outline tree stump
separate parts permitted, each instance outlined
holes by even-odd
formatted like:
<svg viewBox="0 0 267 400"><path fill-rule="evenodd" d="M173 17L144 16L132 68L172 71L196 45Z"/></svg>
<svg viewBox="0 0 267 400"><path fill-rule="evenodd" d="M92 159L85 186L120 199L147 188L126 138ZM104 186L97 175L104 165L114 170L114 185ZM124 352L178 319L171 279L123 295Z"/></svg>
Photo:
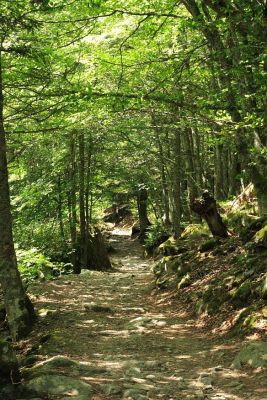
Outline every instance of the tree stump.
<svg viewBox="0 0 267 400"><path fill-rule="evenodd" d="M202 199L195 199L191 202L190 207L192 211L193 211L203 218L204 218L208 225L211 232L214 237L227 238L228 236L227 228L222 219L218 211L216 202L214 198L210 196L206 190L202 195Z"/></svg>

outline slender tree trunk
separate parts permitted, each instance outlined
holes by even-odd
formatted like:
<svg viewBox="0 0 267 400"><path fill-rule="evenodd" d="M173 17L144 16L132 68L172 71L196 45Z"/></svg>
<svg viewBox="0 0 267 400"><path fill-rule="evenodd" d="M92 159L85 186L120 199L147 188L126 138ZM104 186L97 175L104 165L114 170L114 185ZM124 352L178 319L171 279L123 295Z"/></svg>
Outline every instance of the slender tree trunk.
<svg viewBox="0 0 267 400"><path fill-rule="evenodd" d="M64 221L63 220L62 202L62 194L61 183L61 179L59 175L58 180L58 214L60 233L61 237L64 242L65 242Z"/></svg>
<svg viewBox="0 0 267 400"><path fill-rule="evenodd" d="M137 198L137 203L139 219L140 229L139 239L142 244L145 240L147 229L151 224L148 218L147 209L147 204L148 196L147 189L143 188L142 188L138 191Z"/></svg>
<svg viewBox="0 0 267 400"><path fill-rule="evenodd" d="M12 221L10 200L7 163L6 150L6 142L3 113L4 104L2 75L2 60L0 51L0 281L4 296L4 300L10 332L13 340L15 341L27 334L30 330L34 316L34 311L33 306L26 294L23 287L20 275L18 270L12 231Z"/></svg>
<svg viewBox="0 0 267 400"><path fill-rule="evenodd" d="M159 157L160 165L161 179L162 193L163 213L163 218L164 222L167 226L171 224L170 217L169 193L165 164L163 147L162 145L160 136L158 130L156 130L158 148L159 150Z"/></svg>
<svg viewBox="0 0 267 400"><path fill-rule="evenodd" d="M174 237L176 238L180 237L181 231L181 140L180 131L177 129L174 130L173 145L174 159L172 175L172 189L173 211L173 219L172 224L174 233Z"/></svg>
<svg viewBox="0 0 267 400"><path fill-rule="evenodd" d="M75 132L72 132L70 138L70 165L69 178L70 190L68 196L69 219L71 239L71 261L73 265L74 273L78 274L81 272L81 268L79 260L79 252L77 240L77 214L76 207L77 203L76 188L76 176L77 170L76 172L77 167L76 162L76 137Z"/></svg>
<svg viewBox="0 0 267 400"><path fill-rule="evenodd" d="M80 131L79 136L79 203L80 225L80 238L79 242L80 254L80 262L82 268L86 268L88 259L87 248L87 231L85 211L85 152L84 133Z"/></svg>

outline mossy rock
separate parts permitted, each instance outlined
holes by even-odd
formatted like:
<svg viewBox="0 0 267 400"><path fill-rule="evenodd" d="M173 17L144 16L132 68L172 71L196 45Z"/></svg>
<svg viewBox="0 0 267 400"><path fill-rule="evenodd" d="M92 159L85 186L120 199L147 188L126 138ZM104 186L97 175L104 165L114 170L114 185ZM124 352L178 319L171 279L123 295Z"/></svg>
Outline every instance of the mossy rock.
<svg viewBox="0 0 267 400"><path fill-rule="evenodd" d="M176 259L176 257L170 256L166 256L168 257L164 257L154 266L153 271L156 276L160 276L161 274L168 273L172 272L172 273L176 272L176 265L174 262Z"/></svg>
<svg viewBox="0 0 267 400"><path fill-rule="evenodd" d="M197 312L200 313L205 312L205 311L209 314L215 314L226 301L229 300L229 294L225 288L223 287L210 285L208 288L203 294L202 297L202 302L201 300L197 306Z"/></svg>
<svg viewBox="0 0 267 400"><path fill-rule="evenodd" d="M235 304L240 305L247 301L251 293L252 289L252 285L251 281L247 280L241 284L238 288L234 289L231 293L232 298L231 301Z"/></svg>
<svg viewBox="0 0 267 400"><path fill-rule="evenodd" d="M200 253L210 251L214 249L214 248L220 244L220 242L216 239L209 239L200 245L198 249Z"/></svg>
<svg viewBox="0 0 267 400"><path fill-rule="evenodd" d="M71 399L88 400L92 397L92 386L86 383L74 378L62 375L53 375L47 374L45 375L41 375L30 380L30 381L23 385L24 389L28 392L37 394L38 395L45 395L60 396L64 395L68 396L71 392Z"/></svg>
<svg viewBox="0 0 267 400"><path fill-rule="evenodd" d="M188 273L182 277L178 284L178 289L183 289L181 288L187 287L189 286L191 282L191 278L189 273Z"/></svg>
<svg viewBox="0 0 267 400"><path fill-rule="evenodd" d="M48 374L55 374L64 373L67 369L71 375L75 376L81 374L88 376L101 372L102 373L107 370L93 368L78 362L66 357L59 355L38 363L36 363L30 368L26 368L22 369L22 377L29 379L33 379L36 377Z"/></svg>
<svg viewBox="0 0 267 400"><path fill-rule="evenodd" d="M252 223L242 230L241 229L240 237L243 243L246 243L251 241L256 233L262 229L267 223L267 217L265 216L260 218L259 218L252 222Z"/></svg>
<svg viewBox="0 0 267 400"><path fill-rule="evenodd" d="M254 236L254 242L259 246L263 246L261 247L267 248L267 222L266 225L261 228Z"/></svg>
<svg viewBox="0 0 267 400"><path fill-rule="evenodd" d="M208 227L207 225L199 224L189 224L184 230L181 236L182 239L196 239L207 238L210 236L210 232Z"/></svg>
<svg viewBox="0 0 267 400"><path fill-rule="evenodd" d="M174 255L178 253L179 249L177 242L173 237L171 237L164 242L157 248L156 253L159 254L166 256L169 256Z"/></svg>
<svg viewBox="0 0 267 400"><path fill-rule="evenodd" d="M244 344L240 351L235 358L232 364L232 367L238 369L249 366L255 368L263 367L261 368L267 368L267 343L259 341L260 342L251 342Z"/></svg>

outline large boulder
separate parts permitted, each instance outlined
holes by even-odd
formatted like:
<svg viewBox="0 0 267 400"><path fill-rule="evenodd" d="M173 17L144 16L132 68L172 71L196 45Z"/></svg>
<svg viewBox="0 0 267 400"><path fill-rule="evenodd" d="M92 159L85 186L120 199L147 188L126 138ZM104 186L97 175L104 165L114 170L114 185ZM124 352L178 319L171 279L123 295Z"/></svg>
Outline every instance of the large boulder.
<svg viewBox="0 0 267 400"><path fill-rule="evenodd" d="M18 363L16 356L16 355L10 343L6 341L2 340L0 340L0 381L9 383L18 382L20 381Z"/></svg>
<svg viewBox="0 0 267 400"><path fill-rule="evenodd" d="M252 342L244 344L240 351L235 358L232 364L232 367L238 369L248 366L255 368L262 367L267 369L267 342L263 342L259 341L260 342Z"/></svg>

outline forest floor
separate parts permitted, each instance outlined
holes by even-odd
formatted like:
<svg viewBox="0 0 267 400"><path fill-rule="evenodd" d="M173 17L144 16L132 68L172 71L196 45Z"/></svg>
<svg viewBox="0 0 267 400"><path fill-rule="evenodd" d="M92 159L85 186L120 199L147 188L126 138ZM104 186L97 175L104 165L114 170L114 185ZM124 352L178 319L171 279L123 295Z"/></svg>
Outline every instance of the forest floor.
<svg viewBox="0 0 267 400"><path fill-rule="evenodd" d="M40 318L29 338L20 345L21 353L34 354L38 361L31 370L38 368L38 364L55 356L64 356L78 363L82 368L74 369L72 364L62 363L60 373L91 385L91 395L87 398L92 400L117 399L154 400L159 399L180 400L184 399L235 400L260 400L267 399L266 375L259 369L234 370L230 368L232 362L241 345L241 340L230 341L212 334L211 329L198 327L193 318L180 303L170 298L170 293L156 289L154 285L154 277L151 269L153 261L143 258L141 245L127 237L128 232L115 230L110 239L111 245L117 250L113 257L114 271L106 273L90 271L85 271L79 276L70 275L61 277L56 280L37 284L31 289ZM84 399L88 397L76 397L77 392L68 391L64 396L50 392L49 387L46 395L38 395L38 399ZM27 381L27 367L24 372Z"/></svg>

